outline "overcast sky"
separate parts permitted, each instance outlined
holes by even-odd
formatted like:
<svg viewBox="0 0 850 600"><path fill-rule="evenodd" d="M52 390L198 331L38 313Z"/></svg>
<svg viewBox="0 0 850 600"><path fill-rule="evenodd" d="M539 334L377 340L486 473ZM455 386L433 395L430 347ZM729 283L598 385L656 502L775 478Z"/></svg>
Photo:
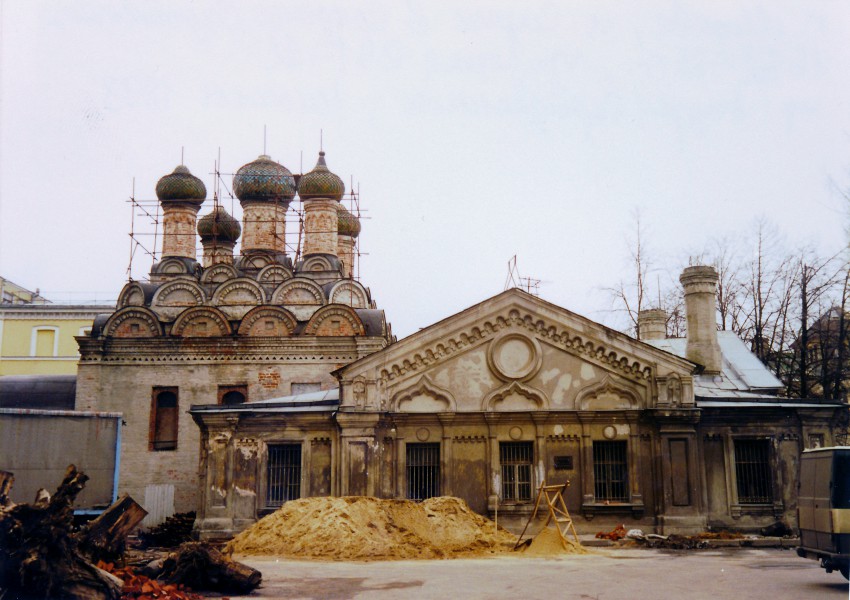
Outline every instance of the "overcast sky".
<svg viewBox="0 0 850 600"><path fill-rule="evenodd" d="M813 242L833 251L845 243L847 218L840 189L850 189L850 2L831 2L417 2L53 2L2 0L0 83L0 275L62 301L114 300L128 276L133 180L137 199L153 200L155 183L182 160L213 192L215 164L220 151L224 207L242 216L228 196L233 172L262 153L265 126L267 153L295 172L314 166L322 129L329 168L359 188L364 214L360 276L402 337L503 290L509 258L517 254L520 274L541 279L541 297L596 320L614 323L603 288L628 275L628 241L639 208L650 250L659 262L679 265L719 234L744 236L759 216L770 218L794 245ZM152 260L139 249L133 262L132 277L145 278ZM146 219L136 215L135 232L152 232Z"/></svg>

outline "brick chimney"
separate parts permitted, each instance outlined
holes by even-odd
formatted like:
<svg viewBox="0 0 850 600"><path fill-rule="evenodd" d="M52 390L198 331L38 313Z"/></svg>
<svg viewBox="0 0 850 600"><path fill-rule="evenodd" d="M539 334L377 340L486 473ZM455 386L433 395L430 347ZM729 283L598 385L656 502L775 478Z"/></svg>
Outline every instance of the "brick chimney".
<svg viewBox="0 0 850 600"><path fill-rule="evenodd" d="M662 309L647 309L639 312L638 319L639 339L645 341L666 339L666 323L667 317L666 312Z"/></svg>
<svg viewBox="0 0 850 600"><path fill-rule="evenodd" d="M721 372L722 357L718 341L716 321L716 289L719 275L712 266L692 266L686 268L680 276L680 281L684 289L687 324L687 347L686 354L688 359L704 366L705 373L716 374Z"/></svg>

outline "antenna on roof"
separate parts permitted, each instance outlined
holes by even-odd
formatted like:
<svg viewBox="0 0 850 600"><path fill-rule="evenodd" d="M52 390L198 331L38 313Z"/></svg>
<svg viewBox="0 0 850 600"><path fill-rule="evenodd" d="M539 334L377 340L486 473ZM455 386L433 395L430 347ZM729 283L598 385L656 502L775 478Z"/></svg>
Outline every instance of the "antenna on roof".
<svg viewBox="0 0 850 600"><path fill-rule="evenodd" d="M517 255L514 255L508 262L508 275L505 282L504 289L517 288L535 296L539 296L539 287L542 282L542 280L531 277L524 277L520 275L517 264Z"/></svg>

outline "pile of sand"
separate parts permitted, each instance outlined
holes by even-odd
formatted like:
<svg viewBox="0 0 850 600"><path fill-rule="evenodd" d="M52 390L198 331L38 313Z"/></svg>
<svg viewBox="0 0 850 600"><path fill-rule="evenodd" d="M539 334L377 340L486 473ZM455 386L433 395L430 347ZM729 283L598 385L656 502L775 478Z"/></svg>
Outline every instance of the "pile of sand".
<svg viewBox="0 0 850 600"><path fill-rule="evenodd" d="M523 545L520 549L525 556L534 557L549 557L556 556L560 554L586 554L589 552L585 548L575 541L573 537L569 534L566 535L566 549L562 542L559 534L554 527L548 527L541 530L533 539L530 545Z"/></svg>
<svg viewBox="0 0 850 600"><path fill-rule="evenodd" d="M276 512L262 519L228 543L226 550L239 554L338 559L395 559L442 558L508 552L513 548L516 537L487 519L473 512L463 500L451 497L432 498L419 503L403 500L383 500L370 497L326 497L301 499L288 502Z"/></svg>
<svg viewBox="0 0 850 600"><path fill-rule="evenodd" d="M452 497L431 498L420 503L404 500L384 500L371 497L323 497L294 500L239 534L227 544L225 551L243 555L256 555L347 560L447 558L507 553L513 551L516 536L501 528L488 519L472 511L464 500ZM547 533L521 553L530 556L549 556L570 552L564 549L556 532L553 528L554 544Z"/></svg>

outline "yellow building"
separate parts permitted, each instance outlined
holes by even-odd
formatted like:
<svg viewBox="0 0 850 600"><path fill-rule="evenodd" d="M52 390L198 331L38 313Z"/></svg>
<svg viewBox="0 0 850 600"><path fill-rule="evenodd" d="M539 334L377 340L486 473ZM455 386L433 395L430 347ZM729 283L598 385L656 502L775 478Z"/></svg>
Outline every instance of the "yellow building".
<svg viewBox="0 0 850 600"><path fill-rule="evenodd" d="M51 302L42 296L41 296L38 289L34 292L26 289L0 276L0 305L19 304L48 304Z"/></svg>
<svg viewBox="0 0 850 600"><path fill-rule="evenodd" d="M0 376L11 375L76 375L79 353L75 336L89 334L93 321L96 315L114 311L114 306L93 305L20 304L0 304Z"/></svg>

